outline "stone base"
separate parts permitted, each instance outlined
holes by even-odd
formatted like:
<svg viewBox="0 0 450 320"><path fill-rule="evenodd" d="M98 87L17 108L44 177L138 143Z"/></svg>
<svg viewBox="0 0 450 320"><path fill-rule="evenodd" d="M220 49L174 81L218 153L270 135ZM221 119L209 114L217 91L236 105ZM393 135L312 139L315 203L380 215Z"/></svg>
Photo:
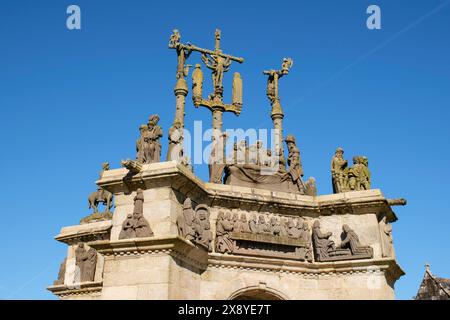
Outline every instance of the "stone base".
<svg viewBox="0 0 450 320"><path fill-rule="evenodd" d="M95 213L90 214L92 215L87 216L80 220L80 224L85 224L95 222L103 221L112 220L112 213L110 212L99 212Z"/></svg>
<svg viewBox="0 0 450 320"><path fill-rule="evenodd" d="M397 264L393 248L388 246L390 242L383 238L384 223L391 223L398 220L381 191L377 189L328 195L310 196L293 193L235 186L205 183L185 168L172 161L145 165L139 174L131 175L125 168L105 171L98 185L114 194L116 207L112 220L92 223L63 228L56 239L69 245L65 286L49 286L49 290L63 299L300 299L394 299L394 284L404 273ZM232 214L260 215L283 218L302 219L310 228L317 219L323 232L332 232L330 238L338 247L341 242L342 225L348 224L359 237L361 244L373 250L372 258L358 256L336 257L338 261L319 261L315 258L304 261L305 253L297 249L310 249L297 239L293 240L262 235L233 235L237 241L251 242L258 250L222 254L215 251L215 238L211 244L214 252L208 252L201 247L179 237L176 218L183 212L183 203L187 196L195 206L201 204L209 206L210 231L215 235L217 219L220 211L226 211ZM95 275L95 284L81 284L80 289L67 286L73 282L74 248L79 241L97 250L99 258ZM143 214L154 233L154 237L119 240L119 235L127 215L133 212L133 202L137 188L142 188L144 197ZM269 247L270 254L259 249ZM299 251L291 253L290 248Z"/></svg>

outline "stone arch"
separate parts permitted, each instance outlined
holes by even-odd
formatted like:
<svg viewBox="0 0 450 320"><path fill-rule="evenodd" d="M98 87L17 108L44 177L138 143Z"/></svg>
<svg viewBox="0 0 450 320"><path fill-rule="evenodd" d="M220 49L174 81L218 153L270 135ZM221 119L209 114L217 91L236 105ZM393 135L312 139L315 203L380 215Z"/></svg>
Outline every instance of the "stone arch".
<svg viewBox="0 0 450 320"><path fill-rule="evenodd" d="M273 288L257 286L250 286L248 287L242 288L232 293L228 299L229 300L287 300L289 299L286 295L279 291Z"/></svg>

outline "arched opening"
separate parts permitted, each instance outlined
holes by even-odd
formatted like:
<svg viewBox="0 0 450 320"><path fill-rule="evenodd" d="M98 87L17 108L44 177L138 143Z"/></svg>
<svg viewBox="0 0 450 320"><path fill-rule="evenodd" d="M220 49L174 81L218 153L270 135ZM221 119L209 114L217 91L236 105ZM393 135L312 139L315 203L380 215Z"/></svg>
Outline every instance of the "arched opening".
<svg viewBox="0 0 450 320"><path fill-rule="evenodd" d="M232 300L286 300L287 298L285 297L280 293L274 290L265 288L264 289L260 288L246 288L237 291L233 294L231 295L229 299Z"/></svg>

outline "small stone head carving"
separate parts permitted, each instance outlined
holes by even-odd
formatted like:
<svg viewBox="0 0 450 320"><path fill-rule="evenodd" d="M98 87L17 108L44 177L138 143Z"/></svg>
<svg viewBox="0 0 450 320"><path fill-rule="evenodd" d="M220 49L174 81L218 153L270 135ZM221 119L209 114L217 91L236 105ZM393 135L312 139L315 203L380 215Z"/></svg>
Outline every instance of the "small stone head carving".
<svg viewBox="0 0 450 320"><path fill-rule="evenodd" d="M247 221L246 214L245 213L241 213L240 219L242 222L246 222Z"/></svg>
<svg viewBox="0 0 450 320"><path fill-rule="evenodd" d="M150 116L148 125L151 126L155 126L159 121L159 116L155 114L156 115L152 115Z"/></svg>
<svg viewBox="0 0 450 320"><path fill-rule="evenodd" d="M319 220L315 220L317 221L314 221L313 225L313 229L319 229L320 228L320 224Z"/></svg>
<svg viewBox="0 0 450 320"><path fill-rule="evenodd" d="M184 202L183 205L183 209L188 209L192 208L192 203L190 198L188 197L187 197Z"/></svg>

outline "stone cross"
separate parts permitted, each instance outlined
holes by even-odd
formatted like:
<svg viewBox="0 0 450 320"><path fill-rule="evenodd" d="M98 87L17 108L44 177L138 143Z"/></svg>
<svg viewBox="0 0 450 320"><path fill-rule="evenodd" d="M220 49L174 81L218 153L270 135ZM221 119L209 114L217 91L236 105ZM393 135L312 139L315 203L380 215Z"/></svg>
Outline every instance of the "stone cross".
<svg viewBox="0 0 450 320"><path fill-rule="evenodd" d="M234 73L233 84L233 104L225 104L223 101L223 74L229 70L232 61L243 63L244 59L223 53L220 47L221 33L217 28L215 35L215 47L214 51L197 47L192 45L188 46L190 50L202 53L202 60L208 69L212 69L212 77L214 89L213 93L209 95L208 99L203 99L201 90L203 78L200 67L196 67L196 72L193 76L193 100L195 107L203 106L211 110L213 117L213 130L219 134L222 134L222 118L223 112L231 112L239 116L242 109L242 81L239 73Z"/></svg>
<svg viewBox="0 0 450 320"><path fill-rule="evenodd" d="M282 68L279 70L269 70L263 71L263 75L268 75L267 88L266 94L270 101L272 108L271 113L271 117L273 121L275 131L277 136L276 143L277 144L275 148L278 156L279 155L280 169L285 169L285 163L283 143L283 128L282 123L284 116L280 101L278 90L278 80L283 76L288 74L289 70L292 66L293 62L291 58L284 58L282 64Z"/></svg>

